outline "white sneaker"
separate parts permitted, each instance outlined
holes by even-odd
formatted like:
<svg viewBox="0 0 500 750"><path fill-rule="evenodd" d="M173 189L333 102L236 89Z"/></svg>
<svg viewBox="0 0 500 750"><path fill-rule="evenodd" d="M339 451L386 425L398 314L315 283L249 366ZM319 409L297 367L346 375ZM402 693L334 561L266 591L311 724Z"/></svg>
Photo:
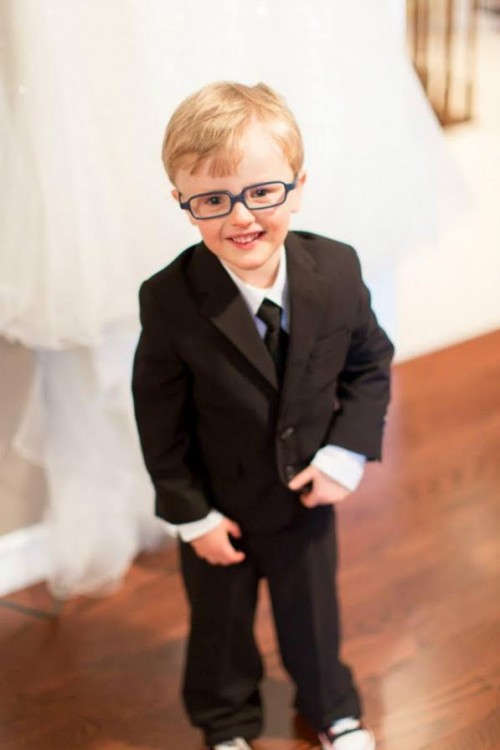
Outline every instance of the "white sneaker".
<svg viewBox="0 0 500 750"><path fill-rule="evenodd" d="M357 719L351 717L336 721L327 729L319 734L322 750L375 750L375 742L374 737L371 731L362 726L361 722Z"/></svg>
<svg viewBox="0 0 500 750"><path fill-rule="evenodd" d="M242 738L233 738L235 739L225 741L221 743L217 743L216 745L210 746L209 750L251 750L250 745Z"/></svg>

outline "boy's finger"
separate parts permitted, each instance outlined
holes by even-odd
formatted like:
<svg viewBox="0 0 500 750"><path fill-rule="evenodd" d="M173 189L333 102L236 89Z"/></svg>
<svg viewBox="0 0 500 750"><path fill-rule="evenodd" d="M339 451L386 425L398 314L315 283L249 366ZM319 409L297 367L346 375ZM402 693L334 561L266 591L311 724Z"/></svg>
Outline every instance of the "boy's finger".
<svg viewBox="0 0 500 750"><path fill-rule="evenodd" d="M307 492L300 495L300 499L302 504L306 507L310 508L315 507L318 503L317 496L311 492Z"/></svg>
<svg viewBox="0 0 500 750"><path fill-rule="evenodd" d="M227 524L227 529L231 536L239 538L242 534L241 530L239 526L236 522L232 521L228 521Z"/></svg>
<svg viewBox="0 0 500 750"><path fill-rule="evenodd" d="M301 490L304 486L311 482L314 476L314 469L309 466L300 472L289 482L288 486L292 491L296 491Z"/></svg>
<svg viewBox="0 0 500 750"><path fill-rule="evenodd" d="M243 552L234 550L232 547L230 551L224 556L224 560L221 564L228 565L236 564L241 562L245 559L245 555Z"/></svg>

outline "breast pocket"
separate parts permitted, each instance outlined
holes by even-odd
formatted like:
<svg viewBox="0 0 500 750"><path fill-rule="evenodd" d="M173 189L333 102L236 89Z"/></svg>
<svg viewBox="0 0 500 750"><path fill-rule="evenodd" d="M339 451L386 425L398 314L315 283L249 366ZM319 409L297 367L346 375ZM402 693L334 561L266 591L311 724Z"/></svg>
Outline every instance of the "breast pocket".
<svg viewBox="0 0 500 750"><path fill-rule="evenodd" d="M349 331L345 328L341 328L328 336L316 340L310 355L310 360L315 361L320 361L325 358L338 357L345 358L349 339Z"/></svg>
<svg viewBox="0 0 500 750"><path fill-rule="evenodd" d="M311 352L308 363L308 373L316 385L326 385L330 382L336 381L338 375L344 366L349 343L349 332L345 327L326 337L317 340Z"/></svg>

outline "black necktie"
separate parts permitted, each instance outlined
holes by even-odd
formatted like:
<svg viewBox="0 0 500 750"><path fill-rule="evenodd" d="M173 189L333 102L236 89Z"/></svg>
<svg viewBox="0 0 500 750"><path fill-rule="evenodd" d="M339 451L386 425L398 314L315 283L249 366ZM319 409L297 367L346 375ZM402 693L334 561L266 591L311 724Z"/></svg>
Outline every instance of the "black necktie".
<svg viewBox="0 0 500 750"><path fill-rule="evenodd" d="M287 334L281 327L281 320L282 310L280 306L265 298L262 303L257 312L257 317L264 322L267 328L264 339L264 341L275 364L279 380L281 380L284 370L286 356L287 340Z"/></svg>

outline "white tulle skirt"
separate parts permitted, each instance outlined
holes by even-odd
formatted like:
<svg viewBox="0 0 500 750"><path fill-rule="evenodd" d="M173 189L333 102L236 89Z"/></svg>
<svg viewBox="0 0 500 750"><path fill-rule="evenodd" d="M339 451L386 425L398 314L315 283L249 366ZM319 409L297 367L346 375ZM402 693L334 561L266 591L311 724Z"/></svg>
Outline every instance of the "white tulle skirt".
<svg viewBox="0 0 500 750"><path fill-rule="evenodd" d="M308 3L274 0L167 3L162 0L113 0L70 3L65 0L4 0L0 7L0 125L0 333L37 351L37 381L19 442L39 455L42 443L50 493L48 515L54 543L54 589L65 594L116 584L137 551L156 537L159 528L152 516L151 490L138 450L128 388L133 347L137 334L137 290L141 280L166 263L197 236L173 201L159 159L165 122L182 98L209 81L225 79L268 83L286 96L304 132L308 178L303 208L294 225L349 241L357 247L367 270L389 268L401 254L414 251L421 238L432 236L456 205L460 191L441 134L408 61L398 25L391 16L392 0L314 0Z"/></svg>
<svg viewBox="0 0 500 750"><path fill-rule="evenodd" d="M92 348L80 348L63 351L37 350L35 356L35 375L29 401L15 439L15 446L28 460L45 467L49 500L46 516L48 534L49 586L55 597L64 598L76 594L107 594L115 590L138 551L155 549L166 541L167 533L165 523L154 517L152 485L144 469L134 422L130 390L130 364L137 336L116 332L109 335L103 344Z"/></svg>

